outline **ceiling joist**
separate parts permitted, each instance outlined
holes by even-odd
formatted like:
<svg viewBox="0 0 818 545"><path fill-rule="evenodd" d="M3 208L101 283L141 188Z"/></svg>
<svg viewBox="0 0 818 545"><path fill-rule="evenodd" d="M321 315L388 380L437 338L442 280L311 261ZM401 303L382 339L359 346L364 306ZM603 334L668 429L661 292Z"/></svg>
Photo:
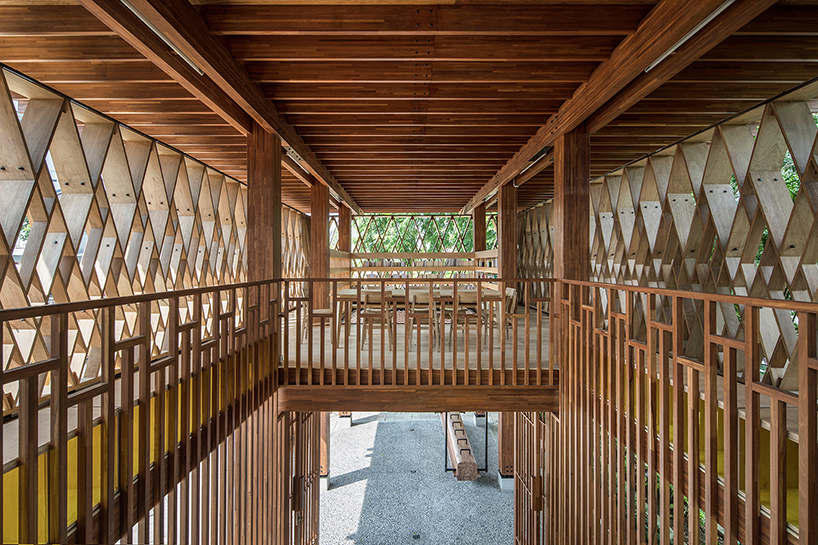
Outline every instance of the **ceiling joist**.
<svg viewBox="0 0 818 545"><path fill-rule="evenodd" d="M210 31L196 9L185 0L133 0L131 4L165 36L208 77L203 77L196 72L195 68L173 53L167 45L118 0L79 0L88 10L192 93L204 102L210 101L215 111L247 135L252 120L280 137L283 145L292 149L300 159L299 164L324 183L348 206L357 214L363 213L361 209L314 154L292 126L283 119L258 85L252 81L246 71L232 56L225 46ZM209 100L213 93L222 97L226 93L230 100ZM232 103L239 105L241 114L227 108Z"/></svg>
<svg viewBox="0 0 818 545"><path fill-rule="evenodd" d="M629 97L607 115L612 119L649 93L736 30L732 20L726 23L725 18L717 17L709 26L708 38L696 40L696 46L686 48L687 54L677 59L676 55L669 57L648 73L643 72L698 25L724 4L724 0L709 0L692 3L682 0L662 0L642 21L635 33L625 38L614 50L608 60L600 64L590 77L537 132L469 201L461 210L466 214L500 186L510 181L524 169L535 154L545 146L552 145L558 136L575 128L642 74L649 81L655 79L653 83L644 82L633 91L627 93ZM738 0L729 10L742 9L757 14L774 2L770 0Z"/></svg>

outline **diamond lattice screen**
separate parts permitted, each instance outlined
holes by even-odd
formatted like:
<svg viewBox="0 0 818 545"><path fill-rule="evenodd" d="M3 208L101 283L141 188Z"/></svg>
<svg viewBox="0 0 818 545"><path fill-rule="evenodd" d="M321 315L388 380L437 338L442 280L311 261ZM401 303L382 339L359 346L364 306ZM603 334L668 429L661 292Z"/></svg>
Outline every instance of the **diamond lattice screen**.
<svg viewBox="0 0 818 545"><path fill-rule="evenodd" d="M353 217L352 232L352 245L354 253L387 252L391 253L404 252L472 252L474 247L473 234L473 222L471 216L465 215L362 215ZM487 217L487 249L496 249L496 213Z"/></svg>
<svg viewBox="0 0 818 545"><path fill-rule="evenodd" d="M167 146L10 71L0 70L0 245L0 308L13 308L236 283L245 280L246 186ZM68 325L73 385L98 378L101 346L101 326L98 311L73 313ZM6 369L49 358L50 330L43 320L25 320L3 330L3 365ZM282 217L284 276L305 276L309 235L304 214L284 206ZM136 334L135 307L118 307L116 318L117 339ZM164 350L164 326L168 318L167 303L156 304L151 318L157 322L153 343L155 355ZM3 396L5 410L15 407L15 388L8 387ZM205 303L204 324L210 324L212 307ZM179 303L182 317L190 317L186 302ZM40 391L49 391L44 382Z"/></svg>
<svg viewBox="0 0 818 545"><path fill-rule="evenodd" d="M590 276L595 281L801 301L818 301L818 128L809 104L792 96L755 110L592 183L591 187ZM797 390L797 322L789 312L765 310L760 315L764 380L784 389ZM551 275L553 230L551 204L543 204L520 215L520 269L527 275ZM702 308L685 308L686 356L702 359ZM744 338L743 324L734 305L722 304L717 310L718 327L723 334L740 339ZM671 312L667 306L658 308L660 313Z"/></svg>

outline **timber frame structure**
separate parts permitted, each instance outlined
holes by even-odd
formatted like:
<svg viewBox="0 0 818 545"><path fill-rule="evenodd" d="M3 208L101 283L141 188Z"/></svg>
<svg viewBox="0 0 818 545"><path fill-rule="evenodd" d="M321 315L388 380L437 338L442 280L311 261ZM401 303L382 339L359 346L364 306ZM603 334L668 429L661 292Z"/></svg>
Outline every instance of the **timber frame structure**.
<svg viewBox="0 0 818 545"><path fill-rule="evenodd" d="M3 406L0 534L4 543L108 543L317 544L320 480L328 471L327 411L495 411L501 413L499 474L514 478L514 544L818 544L818 3L810 0L665 0L323 1L314 5L284 0L6 0L0 4L0 390Z"/></svg>

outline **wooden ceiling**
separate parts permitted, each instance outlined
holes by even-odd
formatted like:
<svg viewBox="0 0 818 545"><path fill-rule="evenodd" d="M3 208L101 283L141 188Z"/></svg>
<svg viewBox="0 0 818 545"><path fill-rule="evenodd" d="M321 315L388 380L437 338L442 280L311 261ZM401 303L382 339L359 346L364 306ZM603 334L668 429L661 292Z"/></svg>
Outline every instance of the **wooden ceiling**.
<svg viewBox="0 0 818 545"><path fill-rule="evenodd" d="M421 2L331 2L321 5L257 0L231 1L200 0L196 3L201 18L340 184L364 211L458 211L527 143L628 36L632 35L655 6L655 1L564 0L560 2L425 3ZM181 150L243 181L246 177L245 136L75 1L29 2L0 0L0 62ZM818 75L818 6L796 1L776 4L716 45L612 120L592 117L591 176L596 177ZM553 168L547 167L520 187L519 204L522 209L552 196ZM283 202L309 212L309 187L285 170Z"/></svg>

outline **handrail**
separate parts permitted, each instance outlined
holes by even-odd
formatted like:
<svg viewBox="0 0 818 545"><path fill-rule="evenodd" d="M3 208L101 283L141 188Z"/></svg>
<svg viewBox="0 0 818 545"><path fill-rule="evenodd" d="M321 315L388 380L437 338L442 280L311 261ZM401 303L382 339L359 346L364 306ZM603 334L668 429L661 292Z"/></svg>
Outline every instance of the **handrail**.
<svg viewBox="0 0 818 545"><path fill-rule="evenodd" d="M186 297L207 293L260 286L280 282L288 283L309 282L334 282L342 279L334 276L334 278L280 278L249 282L237 283L135 295L95 299L72 303L62 303L4 309L0 310L0 322L42 316L50 316L66 312L74 312L147 302L175 297ZM783 310L811 312L818 310L818 303L793 300L769 299L737 295L636 286L598 282L552 278L493 278L480 280L509 284L535 281L551 283L560 282L567 284L589 287L602 287L613 290L715 302L768 307ZM421 284L459 282L476 282L476 278L418 278L385 277L366 279L367 281L391 283L403 283L407 281Z"/></svg>
<svg viewBox="0 0 818 545"><path fill-rule="evenodd" d="M0 322L43 316L51 316L63 313L70 313L154 301L176 297L188 297L208 293L261 286L284 281L298 281L294 279L274 279L267 280L220 285L135 295L95 299L71 303L62 303L5 309L0 310Z"/></svg>

